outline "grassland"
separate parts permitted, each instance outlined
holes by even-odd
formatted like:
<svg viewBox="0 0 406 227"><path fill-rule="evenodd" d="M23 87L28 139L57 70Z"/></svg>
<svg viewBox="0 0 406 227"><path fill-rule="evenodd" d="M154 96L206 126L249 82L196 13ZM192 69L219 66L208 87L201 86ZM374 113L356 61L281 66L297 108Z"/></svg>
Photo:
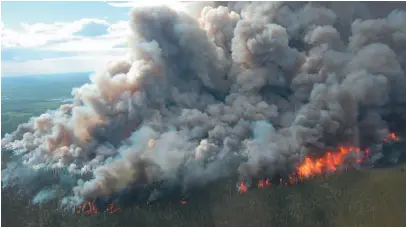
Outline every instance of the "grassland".
<svg viewBox="0 0 406 227"><path fill-rule="evenodd" d="M354 170L341 174L315 178L293 186L274 187L262 189L253 189L242 195L238 194L235 187L235 180L217 182L209 186L199 194L192 197L187 204L182 204L178 201L148 205L126 209L114 214L103 213L96 215L72 214L61 213L55 210L56 204L51 203L40 206L29 206L28 198L19 195L12 187L2 191L2 225L9 227L72 227L76 226L87 227L118 227L135 226L192 227L196 226L225 227L328 227L406 227L406 172L391 170L368 172L359 172ZM19 82L2 80L2 134L13 131L19 124L49 109L54 109L62 103L51 100L55 98L68 98L72 87L85 83L88 78L79 77L47 78L22 78Z"/></svg>
<svg viewBox="0 0 406 227"><path fill-rule="evenodd" d="M64 99L68 99L72 97L71 94L72 88L77 87L89 81L87 73L83 74L62 75L40 76L12 77L5 77L1 79L2 84L1 101L1 105L2 109L1 114L1 136L3 137L5 133L9 133L15 130L19 124L26 122L33 116L38 116L48 110L53 110L59 107L62 103Z"/></svg>
<svg viewBox="0 0 406 227"><path fill-rule="evenodd" d="M200 226L217 227L260 227L265 226L292 227L399 227L406 226L406 176L404 172L358 172L354 170L340 175L310 179L301 184L290 186L283 186L260 189L253 189L242 195L235 190L235 181L225 182L219 182L207 188L200 194L195 196L185 204L177 202L149 205L123 210L113 214L101 213L96 215L74 214L62 214L56 211L54 203L41 206L28 206L27 201L13 194L12 190L3 192L2 215L2 222L8 226L47 226L52 227L57 226L64 227L79 226L84 227L103 226L118 226L122 227L131 226L196 227Z"/></svg>

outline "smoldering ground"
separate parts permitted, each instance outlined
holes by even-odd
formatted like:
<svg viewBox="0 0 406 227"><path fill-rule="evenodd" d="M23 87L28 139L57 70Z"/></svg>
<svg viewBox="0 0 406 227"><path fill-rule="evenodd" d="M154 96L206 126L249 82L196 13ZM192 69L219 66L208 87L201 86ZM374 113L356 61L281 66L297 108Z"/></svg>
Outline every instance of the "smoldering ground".
<svg viewBox="0 0 406 227"><path fill-rule="evenodd" d="M109 63L104 69L91 75L91 82L73 90L74 102L32 119L2 139L2 152L13 152L14 158L2 173L2 187L17 185L33 196L33 202L44 202L57 197L63 206L76 205L85 200L123 195L140 186L152 189L147 201L158 199L169 188L177 188L182 194L221 178L238 174L242 180L271 176L283 172L291 172L310 154L321 155L328 150L343 144L365 147L380 143L394 125L405 125L405 92L406 80L404 70L406 66L406 11L394 10L382 18L375 18L365 3L246 2L197 7L201 13L197 19L186 11L177 11L163 6L136 8L132 10L129 23L133 34L128 38L129 55L118 61Z"/></svg>

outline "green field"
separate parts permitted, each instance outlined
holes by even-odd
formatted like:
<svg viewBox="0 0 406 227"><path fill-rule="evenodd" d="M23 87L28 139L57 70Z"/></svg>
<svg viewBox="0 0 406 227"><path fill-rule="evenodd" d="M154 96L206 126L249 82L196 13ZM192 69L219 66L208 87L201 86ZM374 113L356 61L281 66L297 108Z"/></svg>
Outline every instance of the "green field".
<svg viewBox="0 0 406 227"><path fill-rule="evenodd" d="M406 226L406 174L400 171L367 173L363 172L350 171L346 173L325 178L321 177L308 180L301 184L260 189L253 189L242 195L236 192L235 181L219 182L208 187L200 194L195 196L184 205L179 202L149 205L123 210L113 214L101 213L96 215L74 214L62 214L55 210L55 204L29 207L27 201L13 194L11 189L3 192L2 215L2 224L6 226L28 226L51 227L55 226L66 227L76 226L87 227L113 227L151 226L174 227L272 227L400 227Z"/></svg>
<svg viewBox="0 0 406 227"><path fill-rule="evenodd" d="M211 227L315 227L402 227L406 226L406 172L391 170L368 172L359 172L354 170L348 172L327 177L314 178L297 185L250 190L244 196L237 193L234 180L218 182L208 186L201 194L193 196L186 204L182 204L178 201L144 206L123 210L114 214L83 215L71 214L63 214L57 211L55 204L48 204L40 206L29 206L28 199L19 195L11 188L2 191L2 225L9 227L73 227L77 226L84 227L141 227L145 226L182 227L204 226ZM68 99L72 88L84 83L89 79L86 75L75 75L60 77L46 77L2 78L2 134L11 132L17 128L18 124L25 122L31 117L42 113L49 109L56 109L61 103L55 99Z"/></svg>
<svg viewBox="0 0 406 227"><path fill-rule="evenodd" d="M1 122L1 136L3 137L5 133L9 133L15 130L19 124L26 122L33 116L38 116L48 110L56 110L64 101L72 98L71 94L72 88L77 87L89 81L89 73L80 73L82 74L62 75L12 77L2 77L1 82L1 105L2 109L1 112L2 117Z"/></svg>

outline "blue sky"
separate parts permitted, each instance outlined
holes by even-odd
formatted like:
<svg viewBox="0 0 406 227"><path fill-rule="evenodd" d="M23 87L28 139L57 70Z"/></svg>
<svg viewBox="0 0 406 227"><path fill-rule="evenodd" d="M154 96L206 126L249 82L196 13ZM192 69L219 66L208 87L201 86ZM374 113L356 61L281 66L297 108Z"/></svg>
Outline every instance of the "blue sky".
<svg viewBox="0 0 406 227"><path fill-rule="evenodd" d="M81 72L90 72L101 68L110 60L121 58L127 54L127 38L130 33L128 21L131 8L149 5L166 5L177 10L184 10L189 3L180 3L175 0L138 0L130 2L109 1L89 2L77 2L73 1L59 2L15 2L11 1L1 2L1 26L2 32L1 47L2 76L53 74Z"/></svg>
<svg viewBox="0 0 406 227"><path fill-rule="evenodd" d="M1 50L2 76L50 74L77 72L87 72L92 71L103 66L107 61L124 56L126 52L126 38L129 32L128 21L131 4L127 2L115 2L111 3L105 2L2 2L1 12L2 30Z"/></svg>

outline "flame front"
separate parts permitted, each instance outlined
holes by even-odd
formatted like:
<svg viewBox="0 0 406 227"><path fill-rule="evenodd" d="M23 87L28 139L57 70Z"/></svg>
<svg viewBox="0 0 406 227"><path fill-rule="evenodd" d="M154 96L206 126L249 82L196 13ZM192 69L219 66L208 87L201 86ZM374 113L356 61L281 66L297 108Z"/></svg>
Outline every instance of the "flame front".
<svg viewBox="0 0 406 227"><path fill-rule="evenodd" d="M244 183L242 180L239 186L239 191L241 194L247 192L247 187Z"/></svg>
<svg viewBox="0 0 406 227"><path fill-rule="evenodd" d="M78 214L82 213L82 211L86 214L95 214L99 212L99 211L96 207L94 203L94 201L87 201L87 202L79 206L77 210L76 211L77 215Z"/></svg>
<svg viewBox="0 0 406 227"><path fill-rule="evenodd" d="M88 201L81 205L80 205L76 211L77 214L83 213L88 215L95 214L99 213L99 209L97 209L94 203L94 201ZM111 214L118 212L120 209L118 206L112 203L113 204L109 204L104 212L107 212Z"/></svg>
<svg viewBox="0 0 406 227"><path fill-rule="evenodd" d="M361 150L360 148L351 146L341 146L335 151L330 151L326 153L326 154L319 158L313 159L310 157L306 157L302 163L298 166L295 173L289 176L288 182L284 182L281 178L279 184L281 185L294 184L306 178L324 174L330 172L334 172L338 169L345 164L346 159L351 153L354 154L355 159L355 163L360 163L368 157L370 153L369 149ZM386 143L399 140L399 137L394 133L389 133L383 141ZM268 179L264 180L259 180L257 184L258 188L263 188L266 186L271 185L269 180ZM243 191L246 191L246 187L242 184L245 188ZM240 192L242 191L240 187Z"/></svg>
<svg viewBox="0 0 406 227"><path fill-rule="evenodd" d="M297 169L297 173L300 178L307 178L312 176L319 175L326 172L332 172L336 171L338 167L343 165L346 157L352 152L355 152L357 157L358 157L361 152L359 148L355 147L345 147L341 146L343 147L339 147L338 152L327 152L323 157L313 160L309 157L306 157L304 161ZM361 162L362 160L357 158L356 162Z"/></svg>
<svg viewBox="0 0 406 227"><path fill-rule="evenodd" d="M285 181L281 178L279 181L279 185L289 185L296 184L303 180L303 179L319 175L330 172L335 172L340 167L344 165L347 157L350 153L354 154L355 159L355 163L361 163L364 159L368 157L370 151L367 149L362 152L360 148L351 146L341 146L335 151L330 151L321 157L316 159L313 159L307 156L302 163L298 166L295 173L289 176L289 180ZM93 214L98 213L98 209L95 206L93 201L88 201L77 209L76 213L80 213L84 210L84 214ZM268 187L273 185L269 179L263 179L258 181L257 187L261 188ZM398 141L399 137L394 134L396 133L389 133L383 141L386 143L393 141ZM242 194L247 192L248 188L244 181L241 181L238 188L239 193ZM105 212L114 213L120 210L120 208L112 204L110 204ZM180 203L184 205L187 204L187 200L181 200ZM151 145L152 147L152 141L150 141Z"/></svg>
<svg viewBox="0 0 406 227"><path fill-rule="evenodd" d="M346 158L351 152L355 152L356 156L356 163L362 162L364 158L368 157L369 153L368 149L362 152L364 157L361 157L361 152L360 148L356 147L346 147L342 146L338 148L338 152L327 152L323 157L313 160L309 157L306 157L302 164L297 168L297 173L300 178L307 178L313 176L320 175L326 172L333 172L337 170L337 168L343 165ZM398 141L399 137L393 132L387 135L383 140L385 143L393 141Z"/></svg>

